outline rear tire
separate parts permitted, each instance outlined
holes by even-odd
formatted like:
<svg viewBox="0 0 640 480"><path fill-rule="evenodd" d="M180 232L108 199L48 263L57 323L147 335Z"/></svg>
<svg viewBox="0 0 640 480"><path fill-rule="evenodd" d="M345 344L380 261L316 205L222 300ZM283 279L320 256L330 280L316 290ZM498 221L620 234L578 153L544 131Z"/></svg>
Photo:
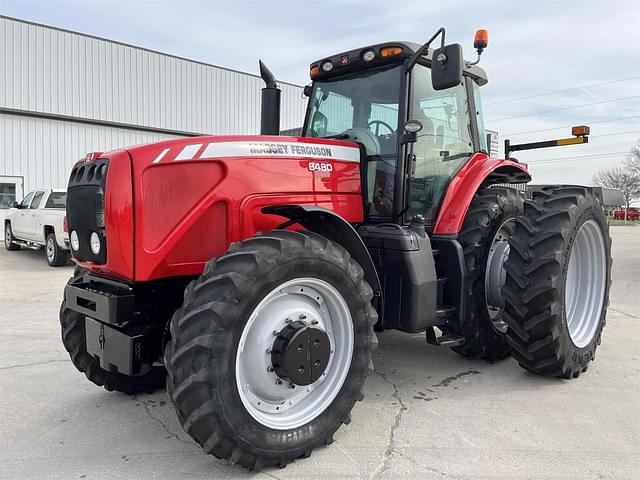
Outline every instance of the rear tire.
<svg viewBox="0 0 640 480"><path fill-rule="evenodd" d="M5 234L4 241L6 250L13 251L20 250L20 246L14 243L14 238L12 232L11 224L8 221L5 225Z"/></svg>
<svg viewBox="0 0 640 480"><path fill-rule="evenodd" d="M47 235L45 247L45 253L47 260L48 265L52 267L56 267L60 266L65 265L68 259L68 251L61 248L58 245L55 234L52 232Z"/></svg>
<svg viewBox="0 0 640 480"><path fill-rule="evenodd" d="M363 399L362 390L371 355L373 330L378 317L371 304L373 292L365 280L362 269L341 246L313 233L275 230L232 245L226 254L208 263L202 275L186 288L184 304L171 319L171 341L165 352L165 362L168 371L167 390L183 428L208 453L252 469L275 465L283 467L297 458L308 457L315 448L332 442L334 432L343 424L350 423L350 413L356 401ZM320 323L333 338L330 360L322 377L313 383L291 387L289 381L271 368L271 345L277 337L271 334L287 323L283 317L290 316L308 321L315 316L298 315L297 307L281 304L269 318L267 307L274 294L285 301L315 303L316 293L302 293L302 286L285 287L293 282L328 284L319 305L325 305ZM346 327L352 341L341 342L328 325L333 325L333 331ZM343 302L343 316L335 316L331 304ZM266 331L252 330L261 324L267 324ZM326 292L332 289L339 294L332 299ZM348 347L349 354L343 354L340 345ZM274 392L270 398L262 392ZM291 397L299 392L303 397Z"/></svg>
<svg viewBox="0 0 640 480"><path fill-rule="evenodd" d="M501 326L502 310L488 305L486 290L488 261L494 245L499 241L506 242L498 234L504 229L506 237L510 236L515 228L515 218L523 212L523 198L519 192L510 188L493 187L479 190L472 201L464 221L463 226L458 238L463 249L466 267L466 297L467 306L466 317L462 324L462 333L465 338L465 343L452 349L464 356L492 361L502 360L509 355L511 348L504 335L505 328L499 328L495 325Z"/></svg>
<svg viewBox="0 0 640 480"><path fill-rule="evenodd" d="M139 376L129 376L104 370L100 366L99 360L88 353L86 347L85 316L66 307L65 301L63 301L60 310L60 319L62 331L62 341L65 348L70 355L73 365L93 383L104 388L109 391L117 391L131 395L138 393L150 393L164 386L166 374L164 367L154 367L146 374ZM84 269L77 267L70 282L77 279L83 275Z"/></svg>
<svg viewBox="0 0 640 480"><path fill-rule="evenodd" d="M517 219L516 233L511 239L511 253L506 265L507 276L504 291L506 301L505 320L508 325L507 339L513 348L513 355L523 368L537 374L567 378L576 378L585 371L594 357L605 324L611 278L611 242L608 225L603 207L590 190L581 186L544 186L541 191L534 192L532 200L526 202L523 216Z"/></svg>

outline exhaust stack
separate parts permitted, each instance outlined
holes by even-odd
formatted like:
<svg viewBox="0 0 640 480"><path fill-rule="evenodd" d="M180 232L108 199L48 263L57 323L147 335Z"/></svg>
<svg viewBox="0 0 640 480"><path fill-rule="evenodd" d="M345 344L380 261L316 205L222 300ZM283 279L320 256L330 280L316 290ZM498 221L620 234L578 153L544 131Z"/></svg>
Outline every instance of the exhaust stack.
<svg viewBox="0 0 640 480"><path fill-rule="evenodd" d="M280 114L281 90L278 88L275 77L265 64L259 59L260 75L266 86L262 89L261 106L261 135L279 135L280 127Z"/></svg>

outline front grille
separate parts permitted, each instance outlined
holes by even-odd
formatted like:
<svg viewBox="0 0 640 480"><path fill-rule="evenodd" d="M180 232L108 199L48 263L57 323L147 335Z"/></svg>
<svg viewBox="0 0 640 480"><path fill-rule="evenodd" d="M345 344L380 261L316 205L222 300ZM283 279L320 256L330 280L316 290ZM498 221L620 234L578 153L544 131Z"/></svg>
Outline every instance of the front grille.
<svg viewBox="0 0 640 480"><path fill-rule="evenodd" d="M107 259L107 241L105 233L104 202L104 191L108 166L108 159L99 159L92 163L78 165L72 170L68 185L67 202L67 216L70 237L75 230L80 244L78 250L71 249L73 257L81 261L88 261L98 264L105 264ZM97 255L92 252L90 245L90 237L93 232L97 233L100 240L100 250Z"/></svg>

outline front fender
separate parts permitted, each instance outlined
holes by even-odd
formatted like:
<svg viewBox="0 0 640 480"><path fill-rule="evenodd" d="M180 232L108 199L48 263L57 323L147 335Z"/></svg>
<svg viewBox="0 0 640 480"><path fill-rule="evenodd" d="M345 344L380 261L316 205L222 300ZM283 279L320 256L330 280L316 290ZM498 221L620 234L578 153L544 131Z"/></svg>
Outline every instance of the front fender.
<svg viewBox="0 0 640 480"><path fill-rule="evenodd" d="M470 204L475 194L479 188L499 183L528 183L531 179L530 174L523 165L513 161L506 160L490 159L485 153L476 153L451 181L449 185L441 206L433 232L434 235L456 235L460 231Z"/></svg>
<svg viewBox="0 0 640 480"><path fill-rule="evenodd" d="M325 208L313 205L274 205L262 208L262 213L278 215L294 221L309 230L319 234L343 246L355 261L363 268L365 278L377 295L381 295L381 286L377 272L368 250L361 238L351 224L342 217L334 212Z"/></svg>

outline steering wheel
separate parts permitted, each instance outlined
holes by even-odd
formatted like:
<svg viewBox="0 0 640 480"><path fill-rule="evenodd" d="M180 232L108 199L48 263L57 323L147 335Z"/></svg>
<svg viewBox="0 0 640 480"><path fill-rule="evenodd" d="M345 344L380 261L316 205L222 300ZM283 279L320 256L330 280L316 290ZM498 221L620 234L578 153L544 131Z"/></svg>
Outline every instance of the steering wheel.
<svg viewBox="0 0 640 480"><path fill-rule="evenodd" d="M376 125L375 132L374 132L376 136L380 136L379 133L380 125L384 126L385 128L389 130L389 134L393 134L394 130L390 125L383 121L379 120L373 120L368 123L367 129L371 130L372 125Z"/></svg>

